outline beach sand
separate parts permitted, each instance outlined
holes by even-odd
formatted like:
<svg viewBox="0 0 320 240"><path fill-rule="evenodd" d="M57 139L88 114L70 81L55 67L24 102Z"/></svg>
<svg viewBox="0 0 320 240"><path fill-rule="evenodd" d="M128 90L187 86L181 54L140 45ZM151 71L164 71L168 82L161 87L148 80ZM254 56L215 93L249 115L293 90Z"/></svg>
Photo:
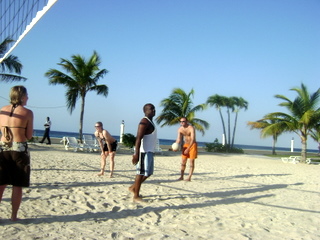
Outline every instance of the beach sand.
<svg viewBox="0 0 320 240"><path fill-rule="evenodd" d="M115 178L109 178L107 174L101 177L97 176L100 166L99 152L92 153L67 151L60 145L30 145L32 161L31 187L24 189L23 200L18 217L23 219L18 222L9 222L11 187L5 191L0 208L0 239L19 239L23 240L46 239L191 239L320 239L320 192L319 181L320 165L312 165L283 163L280 159L248 154L222 154L200 153L196 162L194 177L191 182L178 181L180 166L180 154L167 151L162 155L156 155L155 164L155 173L142 185L141 193L146 202L134 203L128 188L134 181L135 171L129 151L120 150L115 159Z"/></svg>

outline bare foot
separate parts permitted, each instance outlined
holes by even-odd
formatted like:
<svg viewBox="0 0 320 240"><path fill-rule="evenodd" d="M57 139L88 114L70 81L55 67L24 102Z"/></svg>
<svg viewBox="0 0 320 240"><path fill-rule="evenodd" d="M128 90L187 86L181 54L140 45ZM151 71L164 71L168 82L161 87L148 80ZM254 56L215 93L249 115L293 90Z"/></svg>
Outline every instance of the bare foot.
<svg viewBox="0 0 320 240"><path fill-rule="evenodd" d="M180 177L180 178L176 180L179 181L183 180L183 177Z"/></svg>
<svg viewBox="0 0 320 240"><path fill-rule="evenodd" d="M187 178L187 179L184 180L186 181L191 181L191 178Z"/></svg>
<svg viewBox="0 0 320 240"><path fill-rule="evenodd" d="M100 176L104 175L104 172L100 172L100 173L96 175Z"/></svg>
<svg viewBox="0 0 320 240"><path fill-rule="evenodd" d="M113 174L110 173L109 178L113 178Z"/></svg>
<svg viewBox="0 0 320 240"><path fill-rule="evenodd" d="M9 219L14 222L17 221L19 221L22 220L16 217L14 218Z"/></svg>
<svg viewBox="0 0 320 240"><path fill-rule="evenodd" d="M130 186L128 189L130 192L134 193L134 186Z"/></svg>
<svg viewBox="0 0 320 240"><path fill-rule="evenodd" d="M144 201L141 197L137 197L132 199L134 200L132 201L137 202L144 202Z"/></svg>

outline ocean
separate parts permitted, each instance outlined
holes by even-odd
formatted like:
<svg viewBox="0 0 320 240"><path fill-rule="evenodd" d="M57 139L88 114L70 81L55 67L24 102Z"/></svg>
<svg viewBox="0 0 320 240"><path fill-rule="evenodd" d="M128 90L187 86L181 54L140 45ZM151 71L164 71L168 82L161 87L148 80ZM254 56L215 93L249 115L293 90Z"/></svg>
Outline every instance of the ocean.
<svg viewBox="0 0 320 240"><path fill-rule="evenodd" d="M74 132L54 131L50 131L50 137L57 138L61 138L65 136L79 138L79 134L78 132ZM263 146L249 145L235 144L235 147L243 149L260 150L265 150L272 151L272 147L270 146ZM160 145L162 145L171 146L175 139L159 139ZM45 130L40 130L36 129L34 131L34 136L38 136L40 139L43 135ZM291 149L290 148L280 147L276 147L276 151L291 151ZM207 142L197 142L199 147L204 147ZM316 149L308 149L307 152L311 152L316 153L319 151ZM294 148L294 152L301 152L301 148ZM120 136L112 136L115 138L119 141L120 140ZM94 136L94 134L90 133L82 133L85 135L90 135Z"/></svg>

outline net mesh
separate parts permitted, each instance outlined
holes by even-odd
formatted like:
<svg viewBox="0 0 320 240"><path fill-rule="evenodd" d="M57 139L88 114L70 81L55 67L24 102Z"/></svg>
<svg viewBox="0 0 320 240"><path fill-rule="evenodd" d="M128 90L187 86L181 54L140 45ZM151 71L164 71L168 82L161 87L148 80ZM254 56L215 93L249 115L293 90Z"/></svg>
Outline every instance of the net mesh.
<svg viewBox="0 0 320 240"><path fill-rule="evenodd" d="M41 11L45 9L45 7L57 1L58 0L0 0L0 43L4 41L7 37L15 41L9 45L9 49L13 47L27 31L35 20L41 17L38 16Z"/></svg>

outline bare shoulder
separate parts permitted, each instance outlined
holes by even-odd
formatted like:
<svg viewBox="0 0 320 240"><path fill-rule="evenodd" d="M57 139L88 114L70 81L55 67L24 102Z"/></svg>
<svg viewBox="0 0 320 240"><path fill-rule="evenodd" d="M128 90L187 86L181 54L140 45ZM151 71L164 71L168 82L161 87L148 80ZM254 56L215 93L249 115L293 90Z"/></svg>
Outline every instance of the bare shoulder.
<svg viewBox="0 0 320 240"><path fill-rule="evenodd" d="M106 130L104 128L103 132L103 136L107 139L110 139L111 137L110 133Z"/></svg>
<svg viewBox="0 0 320 240"><path fill-rule="evenodd" d="M142 118L140 121L140 123L145 124L150 122L146 119L146 118Z"/></svg>
<svg viewBox="0 0 320 240"><path fill-rule="evenodd" d="M29 119L33 119L33 112L31 110L24 107L20 107L22 108L17 109L17 114L22 114L20 115L24 116Z"/></svg>
<svg viewBox="0 0 320 240"><path fill-rule="evenodd" d="M31 117L33 117L33 111L29 109L24 108L27 110L27 114Z"/></svg>
<svg viewBox="0 0 320 240"><path fill-rule="evenodd" d="M11 105L6 105L8 106L3 106L0 111L9 111L7 110L11 109Z"/></svg>
<svg viewBox="0 0 320 240"><path fill-rule="evenodd" d="M193 130L195 129L194 126L190 125L189 124L188 129Z"/></svg>
<svg viewBox="0 0 320 240"><path fill-rule="evenodd" d="M140 128L141 127L145 127L143 128L150 126L148 125L152 125L146 118L142 118L139 123Z"/></svg>

